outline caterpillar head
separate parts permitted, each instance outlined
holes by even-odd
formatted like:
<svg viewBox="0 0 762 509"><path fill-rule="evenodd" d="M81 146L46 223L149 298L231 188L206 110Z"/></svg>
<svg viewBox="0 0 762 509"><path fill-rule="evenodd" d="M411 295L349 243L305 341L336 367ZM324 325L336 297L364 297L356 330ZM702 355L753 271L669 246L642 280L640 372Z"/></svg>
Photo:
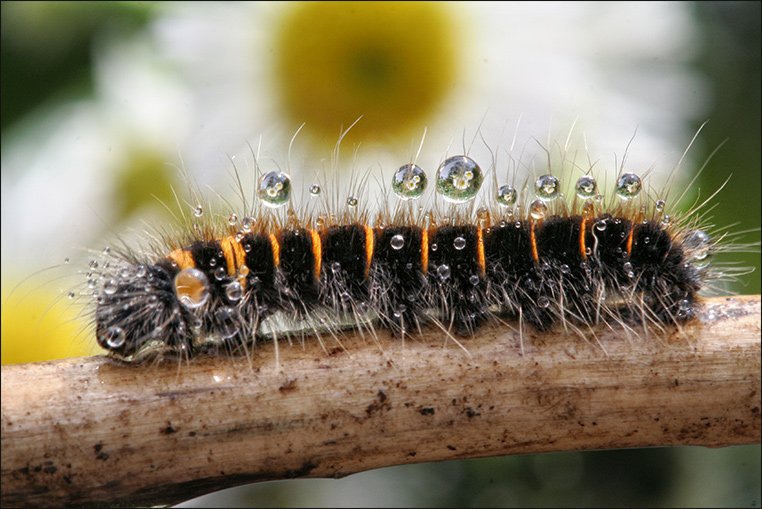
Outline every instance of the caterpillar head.
<svg viewBox="0 0 762 509"><path fill-rule="evenodd" d="M203 305L209 294L202 285L207 278L199 271L195 274L198 285L192 288L187 287L189 283L182 278L178 284L177 270L167 264L145 265L125 264L114 277L106 279L98 298L95 313L96 335L99 345L119 358L131 358L154 345L170 345L182 351L189 347L189 326L194 320L192 312L180 302L182 298L195 299ZM182 287L179 294L177 288L179 283Z"/></svg>

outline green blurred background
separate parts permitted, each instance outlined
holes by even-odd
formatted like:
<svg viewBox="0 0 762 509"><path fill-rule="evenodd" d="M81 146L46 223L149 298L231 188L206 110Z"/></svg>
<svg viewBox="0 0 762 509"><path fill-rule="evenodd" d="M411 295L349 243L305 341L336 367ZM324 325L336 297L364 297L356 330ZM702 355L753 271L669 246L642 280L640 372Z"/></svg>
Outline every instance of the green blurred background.
<svg viewBox="0 0 762 509"><path fill-rule="evenodd" d="M372 506L376 505L467 506L760 506L760 446L744 446L713 450L689 447L535 455L396 467L357 475L341 480L301 480L248 486L194 502L200 506L268 506L311 505ZM703 2L690 5L693 27L700 32L702 45L689 64L691 72L700 73L709 85L709 114L695 120L695 129L708 117L709 121L700 136L698 161L703 161L719 144L725 143L700 176L702 189L717 189L730 173L733 177L720 195L712 215L716 224L739 223L744 230L758 229L744 240L751 242L759 240L761 183L760 48L760 2ZM7 151L6 138L19 144L21 127L30 125L30 118L45 123L44 113L59 104L89 99L98 92L93 73L93 53L101 45L141 36L156 16L157 6L150 2L36 3L29 9L10 8L11 2L2 2L2 151ZM739 293L760 293L760 257L758 252L735 254L726 260L757 269L730 289ZM141 156L134 166L152 171L163 166L163 155ZM3 263L3 280L13 270ZM126 205L125 216L140 205ZM140 172L133 180L148 180ZM3 179L10 178L3 164ZM130 189L129 181L120 188Z"/></svg>

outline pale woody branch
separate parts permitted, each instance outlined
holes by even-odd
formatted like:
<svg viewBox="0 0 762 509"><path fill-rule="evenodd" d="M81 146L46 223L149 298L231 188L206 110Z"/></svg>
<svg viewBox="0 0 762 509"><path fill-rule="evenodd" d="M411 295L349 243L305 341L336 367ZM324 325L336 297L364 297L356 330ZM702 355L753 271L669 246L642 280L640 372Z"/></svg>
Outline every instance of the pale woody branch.
<svg viewBox="0 0 762 509"><path fill-rule="evenodd" d="M2 506L171 504L214 490L250 482L299 477L336 477L389 465L536 452L692 444L712 447L760 442L760 296L709 299L702 308L701 320L666 338L653 335L623 335L621 330L597 330L597 340L564 335L562 328L543 336L524 329L522 353L518 332L502 325L481 328L477 337L460 341L469 353L433 329L420 341L391 339L387 333L342 336L343 350L330 344L328 357L314 339L303 346L280 343L280 370L276 366L273 344L259 345L251 361L206 357L181 366L171 362L137 367L117 365L98 357L2 367Z"/></svg>

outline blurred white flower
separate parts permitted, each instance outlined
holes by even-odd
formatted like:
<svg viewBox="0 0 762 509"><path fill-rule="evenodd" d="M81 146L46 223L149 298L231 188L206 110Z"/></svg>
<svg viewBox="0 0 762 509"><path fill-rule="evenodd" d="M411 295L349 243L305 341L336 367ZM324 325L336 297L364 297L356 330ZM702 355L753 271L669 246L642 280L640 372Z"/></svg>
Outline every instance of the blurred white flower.
<svg viewBox="0 0 762 509"><path fill-rule="evenodd" d="M156 58L156 53L141 38L107 45L95 57L96 98L45 107L22 121L4 140L2 158L2 265L30 265L34 268L62 262L64 257L82 255L82 249L103 242L107 231L136 208L152 201L149 193L166 193L169 189L167 185L176 171L168 163L176 160L190 125L190 119L185 106L189 101L184 91ZM133 181L142 178L145 182L145 195L141 197ZM150 186L164 184L165 189L157 191Z"/></svg>
<svg viewBox="0 0 762 509"><path fill-rule="evenodd" d="M491 149L509 146L520 118L516 147L527 147L527 153L544 155L532 137L546 144L565 137L576 118L575 139L580 145L583 133L595 158L606 158L607 170L613 170L615 153L620 158L637 129L634 145L628 155L629 169L644 171L658 162L661 169L669 172L692 135L689 124L700 118L706 101L701 79L688 69L696 43L689 6L680 3L458 2L457 4L431 4L443 11L444 21L421 15L425 22L440 22L455 50L451 64L454 72L447 92L425 117L416 117L417 130L411 130L402 116L396 123L404 127L392 147L388 142L394 138L388 123L375 130L374 119L362 118L356 128L363 143L356 168L362 170L380 164L388 174L411 156L411 138L420 138L425 125L429 131L419 160L426 170L433 171L449 147L451 153L461 150L463 137L468 145L478 129ZM391 14L378 31L378 18L357 16L355 20L368 26L346 28L344 11L353 11L362 6L351 3L322 7L326 14L313 4L170 4L152 28L164 53L176 66L191 90L197 117L191 152L184 155L189 166L208 169L218 163L220 152L246 156L249 150L244 143L264 137L263 146L283 166L287 141L302 122L308 122L294 145L295 160L303 163L291 167L295 175L303 165L310 176L319 159L330 156L330 147L315 141L328 140L331 145L337 138L341 124L345 127L365 112L360 108L328 127L332 110L343 108L356 97L349 97L347 80L351 85L366 79L367 68L357 65L358 52L368 60L377 61L379 80L397 84L385 74L385 66L406 68L409 58L425 59L390 42L403 37L407 45L415 44L417 33L407 25L408 12ZM310 23L299 25L301 38L309 38L310 46L300 46L299 68L289 71L292 81L306 84L286 95L281 89L292 83L280 83L282 61L292 50L283 48L282 27L309 8ZM470 151L477 161L490 161L489 149L478 141ZM382 97L369 85L367 91L370 98ZM450 80L447 68L436 75ZM284 103L298 94L297 105ZM310 38L314 29L322 38ZM335 89L335 95L326 94L325 89ZM448 15L456 20L448 26Z"/></svg>

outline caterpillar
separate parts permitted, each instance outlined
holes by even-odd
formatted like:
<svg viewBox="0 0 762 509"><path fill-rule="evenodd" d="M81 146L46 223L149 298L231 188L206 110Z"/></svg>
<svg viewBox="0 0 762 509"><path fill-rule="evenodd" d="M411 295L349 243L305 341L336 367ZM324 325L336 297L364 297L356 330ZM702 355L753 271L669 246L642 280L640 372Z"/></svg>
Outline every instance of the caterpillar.
<svg viewBox="0 0 762 509"><path fill-rule="evenodd" d="M486 176L480 165L466 154L446 158L437 168L435 204L428 209L416 205L429 182L425 171L412 161L394 172L391 187L399 202L374 215L358 206L358 197L350 195L342 207L317 213L292 206L290 175L272 170L259 178L258 200L250 215L204 220L203 206L195 206L192 221L182 232L157 235L148 249L106 248L106 260L89 262L88 283L95 301L94 320L98 344L117 359L132 361L167 353L190 357L212 350L245 351L258 340L278 334L267 325L278 317L296 327L314 332L331 323L391 331L396 338L411 335L427 326L438 326L448 334L468 337L488 320L515 320L541 331L560 323L588 327L602 322L629 327L647 323L658 328L678 326L694 317L698 293L720 275L708 261L724 245L707 233L700 203L684 214L667 215L666 200L643 192L644 182L638 174L621 170L607 200L589 170L575 181L572 200L567 201L552 168L518 190L509 184L498 186L486 205L477 208L475 199ZM311 197L320 197L320 184L310 187Z"/></svg>

